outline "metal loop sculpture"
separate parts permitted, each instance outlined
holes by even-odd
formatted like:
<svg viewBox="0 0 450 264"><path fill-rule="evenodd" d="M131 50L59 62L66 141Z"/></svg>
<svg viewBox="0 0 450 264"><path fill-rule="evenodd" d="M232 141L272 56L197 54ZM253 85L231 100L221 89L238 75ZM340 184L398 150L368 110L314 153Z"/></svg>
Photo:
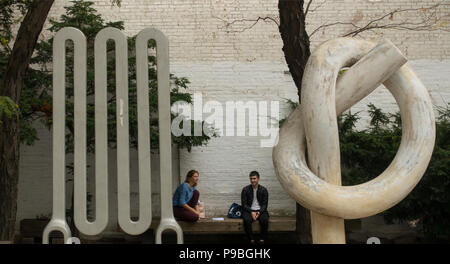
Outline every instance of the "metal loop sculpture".
<svg viewBox="0 0 450 264"><path fill-rule="evenodd" d="M158 109L159 114L161 199L161 222L157 229L156 242L160 244L162 231L169 228L177 232L177 243L184 243L182 230L173 217L171 200L172 190L172 168L170 116L169 58L168 41L163 33L155 29L145 29L138 34L136 42L137 73L138 141L139 181L139 221L132 221L130 214L129 136L128 103L128 55L127 38L118 29L106 28L99 32L95 40L95 185L96 201L95 205L96 215L95 221L89 222L87 218L86 183L86 51L86 38L82 32L74 28L64 28L55 35L53 49L53 108L53 216L43 233L43 243L48 244L51 231L61 231L66 242L72 235L65 216L65 101L65 42L72 39L74 47L74 103L75 107L74 128L74 218L76 227L85 235L96 235L102 233L108 223L108 171L107 148L107 101L106 42L110 39L114 40L116 53L117 141L118 210L118 222L123 231L132 235L139 235L148 230L152 221L150 141L148 74L148 40L155 39L157 49Z"/></svg>
<svg viewBox="0 0 450 264"><path fill-rule="evenodd" d="M276 174L282 186L295 201L311 210L311 219L313 243L345 243L344 219L364 218L381 212L393 206L406 197L421 179L430 161L435 139L435 120L431 100L426 88L414 72L406 63L406 59L396 47L387 40L379 43L351 38L339 38L324 43L312 54L306 66L303 80L301 104L288 118L279 133L279 142L273 151L273 160ZM382 83L387 87L394 97L400 109L402 121L402 138L400 147L393 161L383 173L371 181L355 186L341 186L340 157L337 116L358 102L378 87ZM340 76L341 68L351 67Z"/></svg>

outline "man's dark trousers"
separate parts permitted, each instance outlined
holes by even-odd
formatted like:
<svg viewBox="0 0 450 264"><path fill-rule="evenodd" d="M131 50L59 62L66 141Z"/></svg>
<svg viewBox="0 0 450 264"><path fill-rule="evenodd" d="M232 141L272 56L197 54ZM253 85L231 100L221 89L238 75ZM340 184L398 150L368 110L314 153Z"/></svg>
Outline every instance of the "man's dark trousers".
<svg viewBox="0 0 450 264"><path fill-rule="evenodd" d="M243 211L242 214L244 224L244 228L247 236L249 240L254 240L253 235L252 227L253 219L251 213L247 212L248 211ZM260 224L261 236L261 240L266 240L267 236L269 221L269 215L267 211L266 211L260 215L257 220Z"/></svg>

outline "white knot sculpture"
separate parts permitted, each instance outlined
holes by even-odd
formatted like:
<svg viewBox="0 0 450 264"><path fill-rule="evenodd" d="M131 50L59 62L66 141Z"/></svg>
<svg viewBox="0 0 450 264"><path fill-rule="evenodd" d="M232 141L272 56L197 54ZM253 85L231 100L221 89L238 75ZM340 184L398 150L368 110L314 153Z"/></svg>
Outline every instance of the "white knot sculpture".
<svg viewBox="0 0 450 264"><path fill-rule="evenodd" d="M279 132L279 142L273 151L273 160L276 174L282 186L295 201L312 211L311 218L313 243L345 243L344 219L364 218L379 213L392 207L406 197L421 179L431 158L435 139L435 120L431 101L428 91L412 69L406 63L406 59L392 43L386 40L379 43L351 38L339 38L324 43L311 55L305 69L302 89L301 104L288 118ZM366 183L354 186L341 186L340 155L337 116L358 102L377 88L380 84L384 84L393 95L400 109L402 121L402 141L395 158L385 171L376 178ZM345 73L339 75L341 68L350 67Z"/></svg>

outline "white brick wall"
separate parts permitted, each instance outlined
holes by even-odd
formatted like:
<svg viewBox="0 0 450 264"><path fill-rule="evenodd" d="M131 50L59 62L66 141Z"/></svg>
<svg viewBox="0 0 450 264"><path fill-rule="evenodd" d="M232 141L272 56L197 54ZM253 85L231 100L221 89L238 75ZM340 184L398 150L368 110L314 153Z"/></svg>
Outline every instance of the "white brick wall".
<svg viewBox="0 0 450 264"><path fill-rule="evenodd" d="M282 43L277 26L272 20L260 21L253 27L248 29L258 17L271 17L278 21L278 0L174 0L170 1L144 0L122 0L122 8L112 7L109 0L97 0L95 6L107 21L123 20L128 34L135 34L145 27L155 27L163 31L170 39L171 61L256 61L276 61L284 63L284 57L281 49ZM307 18L307 29L310 33L320 25L338 22L354 22L361 26L372 20L397 9L405 9L429 7L437 3L450 4L449 0L396 0L392 1L384 0L377 1L363 0L328 0L322 5L323 0L314 0ZM411 59L449 59L450 55L449 30L450 15L447 6L437 10L438 15L443 18L441 27L448 31L415 31L383 30L369 31L361 36L368 38L374 38L385 37L391 39ZM345 34L352 28L348 25L339 25L317 32L312 38L313 47L325 40ZM57 0L51 11L50 18L57 19L63 11L64 6L68 5L69 0ZM393 16L392 23L412 18L416 23L421 12L408 12Z"/></svg>
<svg viewBox="0 0 450 264"><path fill-rule="evenodd" d="M156 27L168 36L170 43L171 72L179 76L188 77L191 82L190 91L202 92L204 101L211 100L222 102L243 100L268 101L286 98L296 99L296 89L287 70L282 49L282 42L276 23L270 20L260 21L252 27L253 21L259 17L271 17L278 21L278 0L156 0L123 0L122 7L111 7L109 0L101 0L95 6L107 21L124 20L127 35L132 35L147 27ZM295 204L282 189L275 178L271 158L271 149L259 148L260 138L244 137L222 137L212 140L208 146L194 148L190 154L184 150L180 151L180 178L184 179L186 172L191 169L200 170L200 199L206 202L207 215L224 215L232 202L240 202L240 191L248 181L248 173L253 169L261 172L261 183L267 187L270 193L269 210L273 215L295 214ZM429 90L436 105L444 105L450 101L450 41L449 24L441 24L448 31L419 31L379 30L363 33L361 37L372 39L383 37L390 39L405 53ZM33 148L22 147L19 207L19 218L32 218L36 215L50 213L51 197L51 137L43 135ZM315 1L307 18L307 28L309 33L320 25L340 21L362 24L398 8L414 8L431 6L439 1L399 0L392 1L346 0L327 1L321 6L322 1ZM393 111L397 109L393 99L385 89L379 89L356 106L353 111L363 110L369 101L386 110ZM349 26L339 25L316 33L311 40L313 49L321 42L349 32ZM56 20L63 11L63 6L68 5L69 0L57 0L51 10L50 17ZM393 22L406 18L415 18L418 13L410 12L393 18ZM438 13L448 23L450 19L448 9L439 9ZM281 118L286 114L287 105L281 104Z"/></svg>

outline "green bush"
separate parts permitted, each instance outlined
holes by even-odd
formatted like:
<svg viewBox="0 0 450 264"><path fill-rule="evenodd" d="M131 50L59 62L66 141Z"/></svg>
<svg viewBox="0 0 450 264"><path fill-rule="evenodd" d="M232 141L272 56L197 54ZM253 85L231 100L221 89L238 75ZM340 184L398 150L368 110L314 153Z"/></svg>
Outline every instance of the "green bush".
<svg viewBox="0 0 450 264"><path fill-rule="evenodd" d="M18 118L19 118L19 114L18 107L10 97L4 96L0 96L0 127L2 124L2 119L4 116L10 119L14 116Z"/></svg>

